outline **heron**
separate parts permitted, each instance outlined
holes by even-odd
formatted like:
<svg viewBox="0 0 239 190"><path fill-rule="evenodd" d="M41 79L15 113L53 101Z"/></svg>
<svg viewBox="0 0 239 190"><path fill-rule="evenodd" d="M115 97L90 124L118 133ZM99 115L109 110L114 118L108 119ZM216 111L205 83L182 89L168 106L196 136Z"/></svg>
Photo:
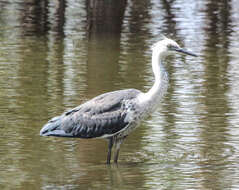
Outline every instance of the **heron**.
<svg viewBox="0 0 239 190"><path fill-rule="evenodd" d="M154 83L147 93L136 89L126 89L104 93L66 112L59 116L53 118L44 125L40 132L40 136L70 137L90 139L88 138L102 138L108 140L107 164L110 164L111 161L112 147L114 151L114 163L118 162L120 147L125 138L148 116L155 111L163 98L167 90L169 81L167 72L165 68L165 59L167 56L176 52L196 57L197 55L180 47L174 40L164 37L164 38L155 43L152 47L152 68L154 76Z"/></svg>

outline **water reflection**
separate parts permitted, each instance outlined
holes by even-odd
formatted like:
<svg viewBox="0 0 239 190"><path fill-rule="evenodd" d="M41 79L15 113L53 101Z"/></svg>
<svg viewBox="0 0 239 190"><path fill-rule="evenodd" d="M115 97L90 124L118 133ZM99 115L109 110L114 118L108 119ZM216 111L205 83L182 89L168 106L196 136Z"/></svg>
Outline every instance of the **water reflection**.
<svg viewBox="0 0 239 190"><path fill-rule="evenodd" d="M117 3L110 3L106 1L87 1L87 10L88 36L89 44L88 42L87 69L87 78L92 79L87 81L88 91L87 89L87 94L90 94L94 96L104 92L110 91L112 87L117 82L119 73L119 58L121 50L120 49L120 35L126 3L125 1L117 1Z"/></svg>
<svg viewBox="0 0 239 190"><path fill-rule="evenodd" d="M163 0L159 1L149 0L140 2L133 0L112 2L103 0L86 0L33 1L16 0L9 2L0 0L0 131L2 135L0 142L0 189L7 189L165 189L237 189L238 183L238 116L238 39L238 4L236 0L205 1ZM90 140L54 138L40 138L38 134L41 127L48 119L101 93L124 88L137 88L144 91L149 89L153 80L150 62L151 56L150 45L157 40L160 32L174 38L182 45L201 55L197 60L189 57L174 56L169 59L167 67L170 77L170 87L167 95L158 111L128 138L122 146L121 155L118 166L113 165L108 167L104 164L106 155L106 142L99 140Z"/></svg>
<svg viewBox="0 0 239 190"><path fill-rule="evenodd" d="M19 8L18 6L19 14L20 26L22 29L22 35L26 36L27 35L44 35L48 32L50 28L48 20L48 9L49 5L48 1L44 0L42 1L38 1L18 2Z"/></svg>
<svg viewBox="0 0 239 190"><path fill-rule="evenodd" d="M230 45L230 41L228 38L231 32L230 5L230 1L224 1L220 2L208 1L206 12L209 25L205 29L207 34L204 55L204 66L205 64L204 78L201 103L202 103L204 108L202 117L200 123L201 121L203 127L200 132L200 140L206 143L200 145L200 153L202 157L205 157L205 163L213 168L212 169L202 166L200 172L203 177L202 184L203 188L211 188L216 187L210 182L216 182L218 188L220 189L231 184L231 180L224 177L226 182L221 183L222 176L226 176L230 171L226 166L228 162L227 157L225 157L226 152L232 148L228 140L228 119L227 114L230 113L230 108L226 96L227 91L229 87L228 84L228 64L230 63L230 59L228 50ZM220 167L213 167L215 163L224 163L224 166ZM215 171L212 176L211 171ZM199 163L200 166L203 163Z"/></svg>

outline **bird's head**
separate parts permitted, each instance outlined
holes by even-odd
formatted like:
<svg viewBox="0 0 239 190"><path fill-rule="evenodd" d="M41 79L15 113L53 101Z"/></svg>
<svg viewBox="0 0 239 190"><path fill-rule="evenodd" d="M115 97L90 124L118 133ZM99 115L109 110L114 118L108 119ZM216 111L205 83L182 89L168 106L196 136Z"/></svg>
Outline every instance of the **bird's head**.
<svg viewBox="0 0 239 190"><path fill-rule="evenodd" d="M152 47L153 54L154 54L162 59L163 59L167 56L175 53L176 52L177 52L188 55L197 57L197 55L180 47L175 41L165 37L163 37L163 39L155 43Z"/></svg>

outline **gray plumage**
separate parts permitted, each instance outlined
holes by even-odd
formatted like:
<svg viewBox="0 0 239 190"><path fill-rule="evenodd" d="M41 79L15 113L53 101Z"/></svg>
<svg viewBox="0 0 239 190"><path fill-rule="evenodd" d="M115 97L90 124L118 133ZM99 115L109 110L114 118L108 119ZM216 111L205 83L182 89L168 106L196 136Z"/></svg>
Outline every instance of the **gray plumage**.
<svg viewBox="0 0 239 190"><path fill-rule="evenodd" d="M91 138L99 138L105 136L109 137L117 133L125 128L129 123L127 119L127 101L133 100L141 92L132 88L127 90L122 90L106 93L98 96L71 110L66 112L60 116L56 117L52 119L44 126L40 132L40 135L45 136L55 136L68 137Z"/></svg>
<svg viewBox="0 0 239 190"><path fill-rule="evenodd" d="M183 50L175 41L165 38L152 46L152 67L155 78L154 86L146 93L133 89L122 90L106 93L98 96L71 110L59 116L52 119L41 129L40 134L42 136L74 137L81 138L104 138L109 140L108 147L107 164L110 164L112 147L115 145L115 149L114 162L117 163L121 144L131 131L135 129L143 119L155 110L165 94L168 86L168 80L167 73L164 67L163 61L168 54L175 51L194 56L197 56L190 52Z"/></svg>

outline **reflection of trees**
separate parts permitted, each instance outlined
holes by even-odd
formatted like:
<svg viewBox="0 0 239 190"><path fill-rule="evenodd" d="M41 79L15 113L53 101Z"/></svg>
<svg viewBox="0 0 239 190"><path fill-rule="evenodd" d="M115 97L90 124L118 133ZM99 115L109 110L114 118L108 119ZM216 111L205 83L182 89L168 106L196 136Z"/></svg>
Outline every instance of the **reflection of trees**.
<svg viewBox="0 0 239 190"><path fill-rule="evenodd" d="M100 93L112 90L112 87L116 81L119 70L120 41L121 28L126 4L126 0L120 1L110 1L100 0L98 1L92 0L90 1L86 1L87 5L87 9L88 39L89 39L88 48L87 76L88 80L87 79L89 94L96 95Z"/></svg>
<svg viewBox="0 0 239 190"><path fill-rule="evenodd" d="M55 33L60 36L65 34L63 32L63 28L65 20L65 11L66 5L65 0L62 0L54 1L54 9L50 7L50 1L48 0L34 1L36 0L30 0L30 1L22 3L21 4L20 20L21 24L20 27L22 27L22 35L44 35L48 33L50 31ZM53 14L49 14L52 13L53 11Z"/></svg>
<svg viewBox="0 0 239 190"><path fill-rule="evenodd" d="M38 1L32 0L19 4L21 11L19 15L21 24L21 36L39 36L32 41L28 38L24 38L24 47L27 51L21 55L23 61L27 64L20 64L19 75L23 76L24 74L28 73L28 77L32 77L32 82L29 86L29 90L26 90L26 92L30 92L32 88L37 90L43 89L40 86L48 86L46 90L49 98L54 101L59 101L58 96L60 91L61 97L63 94L63 86L62 81L64 77L62 68L64 52L64 48L63 41L61 38L64 34L65 10L66 5L65 0L61 0L54 2L54 8L50 6L52 4L48 0ZM28 89L27 82L23 79L21 85L25 85L24 88ZM44 82L37 87L37 88L33 88L33 84L35 87L39 82ZM57 92L53 90L51 85L49 89L49 84L53 85L54 82L54 89L57 89ZM32 96L33 97L43 93L35 92ZM48 37L49 41L46 40L46 36ZM33 43L40 43L38 45ZM42 76L44 73L46 76ZM51 104L54 105L55 103Z"/></svg>
<svg viewBox="0 0 239 190"><path fill-rule="evenodd" d="M7 165L6 170L11 170L10 174L5 176L5 180L9 182L13 181L12 185L16 185L15 189L25 185L32 186L26 182L26 175L29 181L34 181L36 186L40 186L40 180L35 181L39 177L42 171L39 165L39 152L40 142L38 137L39 129L49 117L49 108L52 112L52 107L56 107L61 100L62 96L62 68L61 64L63 59L63 53L64 47L61 40L57 40L56 36L61 35L59 31L63 31L63 28L56 30L55 26L49 27L49 1L28 1L16 5L16 19L21 24L10 21L9 26L14 24L14 30L10 31L10 35L14 35L17 37L11 40L12 45L8 43L8 48L11 48L11 55L15 55L8 60L14 60L13 68L7 64L10 70L14 69L15 73L7 77L16 79L10 89L14 91L14 95L10 99L12 105L7 105L10 112L6 126L9 130L10 138L6 139L7 151L3 159L7 161ZM46 36L50 30L54 33L50 38L54 44L49 46ZM54 23L62 23L60 16L62 11L56 11L55 16L60 18ZM6 9L11 9L11 3L5 5ZM52 81L55 89L59 91L52 92ZM63 27L63 24L55 24L58 26ZM14 143L14 148L8 145ZM4 40L8 40L6 36Z"/></svg>
<svg viewBox="0 0 239 190"><path fill-rule="evenodd" d="M149 75L152 73L151 68L151 55L149 58L146 53L149 49L149 40L152 36L149 27L147 26L151 21L150 8L151 10L152 5L150 1L141 1L140 3L136 0L131 0L128 6L128 11L125 20L124 30L126 31L122 36L122 41L123 47L122 45L123 52L121 56L123 72L123 77L118 79L118 81L128 81L124 84L124 88L128 87L131 88L135 88L143 91L145 90L141 88L145 85ZM147 72L149 67L151 72Z"/></svg>
<svg viewBox="0 0 239 190"><path fill-rule="evenodd" d="M30 35L34 34L43 35L47 32L49 31L48 14L49 4L48 0L44 0L40 1L30 0L30 1L26 3L22 3L22 10L20 14L21 20L21 24L23 35Z"/></svg>
<svg viewBox="0 0 239 190"><path fill-rule="evenodd" d="M64 52L64 47L62 39L60 39L64 34L65 10L65 0L60 0L55 2L54 10L50 6L50 2L47 0L40 1L30 0L30 1L20 4L22 10L19 16L21 24L21 35L26 36L39 36L43 39L36 38L36 41L32 41L26 37L23 42L24 46L23 49L26 49L27 51L21 55L23 61L27 64L20 64L19 75L23 76L24 74L31 78L31 83L27 83L23 77L23 81L18 81L24 86L20 88L26 88L26 92L30 92L34 94L30 97L38 96L40 94L44 94L31 89L41 90L45 85L49 100L43 100L49 103L48 108L54 106L56 101L59 101L59 94L62 98L63 92L63 86L62 81L64 77L64 73L62 69L63 60ZM48 34L49 41L45 40ZM51 85L54 85L54 88L51 88ZM38 45L33 43L40 43ZM55 88L58 91L54 91ZM46 75L43 77L44 73Z"/></svg>
<svg viewBox="0 0 239 190"><path fill-rule="evenodd" d="M123 0L112 2L104 0L88 0L90 1L86 1L87 7L87 20L89 35L90 38L96 38L100 36L101 35L103 35L103 37L107 37L107 35L119 37L120 35L123 18L126 5L126 0Z"/></svg>
<svg viewBox="0 0 239 190"><path fill-rule="evenodd" d="M229 87L228 84L228 79L227 72L229 60L228 52L229 44L231 16L230 12L231 10L230 1L221 0L217 1L210 0L212 1L208 1L206 12L207 25L205 29L206 35L207 35L204 53L205 65L205 72L203 85L204 89L201 101L204 105L205 114L201 120L203 127L200 134L201 139L204 143L201 146L201 151L202 157L206 156L205 159L207 159L208 165L218 164L219 160L225 162L223 155L225 151L227 140L227 126L228 128L227 113L229 112L229 108L227 100L226 93ZM219 189L223 188L227 180L224 178L228 175L225 174L226 170L220 169L215 170L214 168L208 173L208 168L204 169L202 166L202 174L206 180L202 183L206 189L211 188L215 188L215 183Z"/></svg>
<svg viewBox="0 0 239 190"><path fill-rule="evenodd" d="M53 23L53 31L54 31L60 36L64 36L64 30L65 18L65 14L66 4L65 0L60 0L56 1L57 6L56 11L54 15L55 19L52 20L56 22Z"/></svg>
<svg viewBox="0 0 239 190"><path fill-rule="evenodd" d="M167 1L169 0L161 0L161 2L162 6L165 11L164 20L163 18L164 23L162 31L164 34L171 35L167 37L173 36L174 39L177 35L175 16L174 11L173 12L172 7L175 1L173 0Z"/></svg>

